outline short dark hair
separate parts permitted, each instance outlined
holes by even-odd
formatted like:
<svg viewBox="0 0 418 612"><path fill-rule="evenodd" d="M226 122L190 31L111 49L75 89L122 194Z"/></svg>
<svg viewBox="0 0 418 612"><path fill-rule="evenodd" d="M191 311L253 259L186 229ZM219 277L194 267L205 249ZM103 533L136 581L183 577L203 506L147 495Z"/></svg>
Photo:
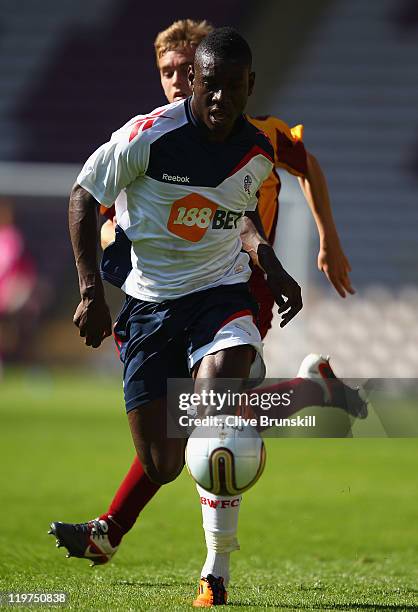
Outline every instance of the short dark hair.
<svg viewBox="0 0 418 612"><path fill-rule="evenodd" d="M252 64L252 55L250 47L244 38L232 27L220 27L209 33L199 44L196 50L196 54L195 58L198 62L205 54L213 55L223 60L227 61L238 62L250 69Z"/></svg>

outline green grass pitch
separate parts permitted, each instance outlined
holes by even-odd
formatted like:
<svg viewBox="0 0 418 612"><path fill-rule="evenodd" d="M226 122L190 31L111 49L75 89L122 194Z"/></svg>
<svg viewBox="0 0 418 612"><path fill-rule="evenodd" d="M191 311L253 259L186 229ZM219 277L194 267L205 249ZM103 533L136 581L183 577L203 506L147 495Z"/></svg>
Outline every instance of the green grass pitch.
<svg viewBox="0 0 418 612"><path fill-rule="evenodd" d="M23 373L6 376L0 383L1 505L0 554L0 591L68 591L70 610L190 610L205 553L200 510L195 488L185 471L177 481L162 488L140 517L136 526L125 538L112 564L90 570L87 561L64 558L64 549L56 549L54 539L46 535L50 520L85 521L106 510L114 490L133 459L133 451L123 406L120 385L117 380L83 375L37 376ZM247 610L270 608L282 610L418 610L417 572L418 568L417 521L418 494L417 439L271 439L266 441L268 457L265 473L258 484L245 495L241 511L239 535L242 550L232 555L232 579L229 592L230 609Z"/></svg>

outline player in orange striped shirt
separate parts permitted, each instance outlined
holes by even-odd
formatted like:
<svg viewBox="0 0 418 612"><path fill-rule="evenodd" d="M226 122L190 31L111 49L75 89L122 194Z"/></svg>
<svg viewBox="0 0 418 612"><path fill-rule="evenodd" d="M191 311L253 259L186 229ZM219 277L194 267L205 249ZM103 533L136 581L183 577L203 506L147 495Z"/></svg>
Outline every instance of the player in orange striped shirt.
<svg viewBox="0 0 418 612"><path fill-rule="evenodd" d="M317 160L305 149L302 138L303 126L289 128L286 123L274 117L246 118L269 136L275 152L275 166L286 170L298 178L317 225L320 241L318 265L341 296L354 293L349 277L350 266L341 246L333 218L325 179ZM123 535L132 527L143 508L160 488L145 475L137 456L119 488L107 513L88 523L75 524L52 523L52 531L71 551L71 555L92 559L94 564L107 563L116 551ZM200 41L214 28L205 21L180 20L156 36L155 47L162 87L169 102L185 98L190 95L187 73L189 65L193 63L195 50ZM280 189L280 179L274 170L263 184L259 194L258 209L265 235L270 243L274 242L278 215L278 197ZM260 333L263 338L271 326L273 314L274 299L260 268L254 268L250 281L251 290L260 307L259 318ZM220 601L212 601L214 594L209 585L201 584L201 592L194 604L200 606L223 603L224 589L220 595ZM114 219L110 219L103 225L101 237L103 248L115 240ZM103 209L104 214L113 216L111 209ZM323 403L321 390L316 403ZM75 546L74 542L80 542L80 550ZM83 548L83 541L89 546Z"/></svg>

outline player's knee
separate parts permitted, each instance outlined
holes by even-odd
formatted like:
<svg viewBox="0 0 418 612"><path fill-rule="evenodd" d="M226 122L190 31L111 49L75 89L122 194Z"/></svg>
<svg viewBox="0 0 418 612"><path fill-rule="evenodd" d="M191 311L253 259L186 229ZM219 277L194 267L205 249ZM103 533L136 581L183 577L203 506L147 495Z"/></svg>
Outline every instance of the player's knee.
<svg viewBox="0 0 418 612"><path fill-rule="evenodd" d="M175 480L178 475L179 475L181 470L179 471L174 471L162 469L157 469L153 466L149 469L144 469L149 479L154 483L158 485L162 485L167 484Z"/></svg>
<svg viewBox="0 0 418 612"><path fill-rule="evenodd" d="M143 469L150 480L156 484L163 485L175 480L181 472L183 468L184 462L182 461L175 462L171 461L163 461L156 463L152 461L148 463L143 463Z"/></svg>

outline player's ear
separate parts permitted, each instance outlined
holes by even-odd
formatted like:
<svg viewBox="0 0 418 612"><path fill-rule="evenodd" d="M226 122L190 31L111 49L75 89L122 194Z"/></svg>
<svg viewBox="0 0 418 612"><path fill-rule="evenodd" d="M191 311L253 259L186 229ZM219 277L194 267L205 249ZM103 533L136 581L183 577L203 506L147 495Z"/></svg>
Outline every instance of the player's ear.
<svg viewBox="0 0 418 612"><path fill-rule="evenodd" d="M189 64L187 76L190 89L193 91L193 87L195 75L194 70L194 66L191 64L190 66Z"/></svg>
<svg viewBox="0 0 418 612"><path fill-rule="evenodd" d="M248 94L249 97L252 93L254 88L255 80L255 72L250 72L249 75Z"/></svg>

